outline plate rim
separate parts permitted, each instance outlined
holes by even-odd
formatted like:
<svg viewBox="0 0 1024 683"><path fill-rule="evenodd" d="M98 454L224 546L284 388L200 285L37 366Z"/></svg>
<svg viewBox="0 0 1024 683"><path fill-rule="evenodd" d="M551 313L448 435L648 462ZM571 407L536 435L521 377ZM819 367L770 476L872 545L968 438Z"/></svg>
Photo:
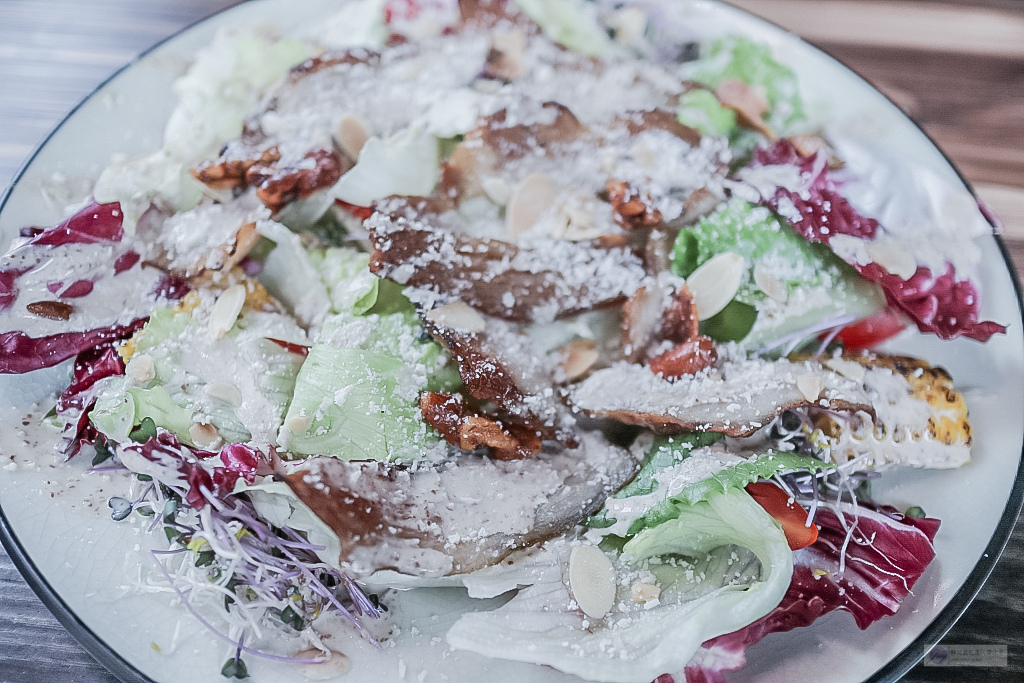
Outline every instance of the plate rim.
<svg viewBox="0 0 1024 683"><path fill-rule="evenodd" d="M1024 439L1016 475L1005 506L982 556L971 570L963 584L939 613L907 646L865 680L869 683L879 683L898 680L924 658L930 648L939 642L967 610L989 578L1009 541L1024 504ZM70 608L58 591L51 586L17 537L1 503L0 505L0 542L23 578L47 609L84 649L87 653L124 683L155 683L100 637ZM922 135L949 165L959 180L983 210L982 215L993 230L992 235L1012 283L1020 319L1024 322L1024 288L998 225L968 180L946 152L924 128L870 81L842 60L781 25L754 12L730 4L724 0L703 0L752 17L782 32L823 56L858 79L885 99L899 114L902 119ZM18 168L9 184L0 195L0 215L31 165L56 134L76 113L104 87L163 45L209 20L250 4L253 0L243 1L197 19L152 44L104 79L78 101L42 139Z"/></svg>

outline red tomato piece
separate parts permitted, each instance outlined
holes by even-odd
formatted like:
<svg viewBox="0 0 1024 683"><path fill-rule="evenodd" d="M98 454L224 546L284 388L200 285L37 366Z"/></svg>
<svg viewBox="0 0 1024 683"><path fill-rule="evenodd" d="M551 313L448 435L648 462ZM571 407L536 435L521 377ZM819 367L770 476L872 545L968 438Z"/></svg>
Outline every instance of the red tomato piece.
<svg viewBox="0 0 1024 683"><path fill-rule="evenodd" d="M745 489L749 495L777 521L781 524L791 550L797 550L813 544L818 538L818 527L813 524L806 526L808 513L798 504L790 499L789 495L780 487L768 482L757 482L746 485Z"/></svg>
<svg viewBox="0 0 1024 683"><path fill-rule="evenodd" d="M874 346L894 336L903 330L906 324L903 318L897 313L888 308L869 317L848 325L841 330L837 336L847 349L862 349Z"/></svg>
<svg viewBox="0 0 1024 683"><path fill-rule="evenodd" d="M372 207L364 207L349 203L339 199L335 199L335 204L344 209L360 220L365 220L371 216L374 211Z"/></svg>

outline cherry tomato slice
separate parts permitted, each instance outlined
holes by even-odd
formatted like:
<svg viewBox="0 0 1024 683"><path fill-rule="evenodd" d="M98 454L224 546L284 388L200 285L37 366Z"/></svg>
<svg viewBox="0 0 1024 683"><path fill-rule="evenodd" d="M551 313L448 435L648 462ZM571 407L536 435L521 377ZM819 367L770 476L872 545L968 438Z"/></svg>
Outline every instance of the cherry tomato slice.
<svg viewBox="0 0 1024 683"><path fill-rule="evenodd" d="M768 482L757 482L746 485L745 489L750 496L776 520L781 524L791 550L796 550L811 545L818 539L818 527L813 524L806 526L808 513L797 502L791 502L788 494L780 487Z"/></svg>
<svg viewBox="0 0 1024 683"><path fill-rule="evenodd" d="M360 220L365 220L371 216L374 211L372 207L365 207L349 203L339 199L335 199L335 204L344 209Z"/></svg>
<svg viewBox="0 0 1024 683"><path fill-rule="evenodd" d="M856 322L843 328L837 336L847 349L863 349L872 347L894 336L904 329L906 324L899 314L889 309L885 309L869 317Z"/></svg>

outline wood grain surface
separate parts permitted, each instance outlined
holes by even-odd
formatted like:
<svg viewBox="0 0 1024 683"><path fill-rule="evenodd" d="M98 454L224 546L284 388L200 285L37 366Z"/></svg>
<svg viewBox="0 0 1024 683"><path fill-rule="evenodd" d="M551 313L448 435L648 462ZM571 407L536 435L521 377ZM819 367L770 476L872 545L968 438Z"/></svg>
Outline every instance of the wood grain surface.
<svg viewBox="0 0 1024 683"><path fill-rule="evenodd" d="M738 0L734 3L801 34L866 77L921 123L976 187L981 197L1003 217L1010 251L1019 269L1024 265L1024 3L1019 0L971 0L954 4L922 0ZM0 0L0 189L6 186L35 146L70 108L107 76L151 44L202 17L233 4L236 0ZM29 589L8 557L0 551L0 682L25 683L60 681L92 683L117 681L73 640ZM915 667L905 681L1024 681L1024 531L1018 529L975 603L942 642L956 644L1006 644L1010 663L1006 668Z"/></svg>

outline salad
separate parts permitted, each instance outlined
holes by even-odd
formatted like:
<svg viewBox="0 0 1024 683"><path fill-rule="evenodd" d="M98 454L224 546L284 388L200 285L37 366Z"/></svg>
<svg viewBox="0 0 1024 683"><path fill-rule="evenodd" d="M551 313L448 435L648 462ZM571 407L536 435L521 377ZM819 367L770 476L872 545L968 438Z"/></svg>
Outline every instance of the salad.
<svg viewBox="0 0 1024 683"><path fill-rule="evenodd" d="M934 557L940 520L872 498L870 483L892 468L956 468L971 460L972 431L964 399L942 367L876 349L905 330L984 342L1006 328L981 318L973 231L923 189L934 178L915 168L920 196L893 196L892 167L868 141L825 134L793 73L767 46L737 35L687 43L685 29L653 5L549 0L356 0L292 36L225 31L175 84L180 99L157 152L107 166L88 196L56 227L26 227L0 262L0 373L27 373L67 362L69 382L42 420L66 458L91 459L92 472L116 476L122 491L106 500L112 523L135 524L167 541L144 569L146 586L167 592L223 645L223 677L243 680L265 660L290 663L311 679L341 676L352 667L346 651L363 644L384 649L403 636L388 624L408 596L425 587L459 587L486 606L455 619L440 647L548 667L592 681L717 681L744 664L744 649L774 633L808 626L831 611L848 611L861 629L897 612Z"/></svg>

